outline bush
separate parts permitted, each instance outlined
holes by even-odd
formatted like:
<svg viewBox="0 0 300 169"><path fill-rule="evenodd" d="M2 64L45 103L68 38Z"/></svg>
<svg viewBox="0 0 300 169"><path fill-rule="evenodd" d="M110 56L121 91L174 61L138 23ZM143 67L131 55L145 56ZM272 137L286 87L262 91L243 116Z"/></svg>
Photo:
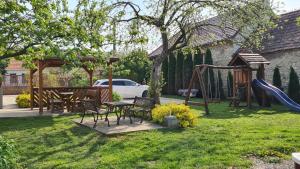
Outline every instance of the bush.
<svg viewBox="0 0 300 169"><path fill-rule="evenodd" d="M277 66L274 70L273 79L273 85L280 89L282 89L282 84L280 72L278 67Z"/></svg>
<svg viewBox="0 0 300 169"><path fill-rule="evenodd" d="M0 137L0 168L3 169L12 169L19 168L17 164L17 159L18 155L13 144L12 145L12 141L6 139L1 136Z"/></svg>
<svg viewBox="0 0 300 169"><path fill-rule="evenodd" d="M152 111L152 114L153 120L159 123L163 123L165 117L169 115L174 115L178 119L180 127L191 127L195 125L197 117L196 114L194 114L188 106L181 104L167 104L163 105L159 105L155 107Z"/></svg>
<svg viewBox="0 0 300 169"><path fill-rule="evenodd" d="M289 81L288 86L288 94L290 98L299 103L300 103L300 89L299 78L297 74L293 68L292 66L290 69Z"/></svg>
<svg viewBox="0 0 300 169"><path fill-rule="evenodd" d="M122 98L117 92L113 92L112 97L113 101L118 101L122 100Z"/></svg>
<svg viewBox="0 0 300 169"><path fill-rule="evenodd" d="M18 95L16 99L16 102L19 108L29 108L30 106L30 95L25 93Z"/></svg>

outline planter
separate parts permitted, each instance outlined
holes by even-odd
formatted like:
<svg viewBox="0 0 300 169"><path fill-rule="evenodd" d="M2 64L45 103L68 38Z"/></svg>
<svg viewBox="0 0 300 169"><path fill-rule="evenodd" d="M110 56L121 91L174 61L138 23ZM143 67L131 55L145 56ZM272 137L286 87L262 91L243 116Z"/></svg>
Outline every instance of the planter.
<svg viewBox="0 0 300 169"><path fill-rule="evenodd" d="M164 119L164 123L166 127L171 128L178 128L179 126L179 122L177 118L176 117L176 116L169 115L171 116L166 116Z"/></svg>

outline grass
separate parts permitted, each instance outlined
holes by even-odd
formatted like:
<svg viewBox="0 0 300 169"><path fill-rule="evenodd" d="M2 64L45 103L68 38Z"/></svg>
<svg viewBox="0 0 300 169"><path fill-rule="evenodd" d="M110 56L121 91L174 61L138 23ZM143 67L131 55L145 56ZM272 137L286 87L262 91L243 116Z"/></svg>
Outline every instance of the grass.
<svg viewBox="0 0 300 169"><path fill-rule="evenodd" d="M250 109L241 109L229 108L227 103L222 103L218 104L210 104L211 115L207 116L203 116L202 108L194 108L193 110L199 113L199 119L196 126L192 128L172 130L165 129L153 131L132 133L109 137L101 135L87 128L81 127L73 123L71 120L79 116L40 117L32 118L16 118L0 119L0 134L7 138L14 139L21 157L19 161L24 168L173 168L226 168L230 167L247 168L252 165L248 157L253 156L265 159L271 159L270 162L277 162L281 159L290 159L290 152L300 151L300 115L289 111L283 107L279 106L263 109L256 108Z"/></svg>

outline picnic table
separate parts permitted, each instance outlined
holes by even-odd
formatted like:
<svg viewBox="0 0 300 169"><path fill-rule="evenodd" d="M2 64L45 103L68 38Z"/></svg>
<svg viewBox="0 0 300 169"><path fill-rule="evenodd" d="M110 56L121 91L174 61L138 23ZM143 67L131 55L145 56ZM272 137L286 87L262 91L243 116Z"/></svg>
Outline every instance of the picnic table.
<svg viewBox="0 0 300 169"><path fill-rule="evenodd" d="M70 112L71 101L72 97L74 94L74 92L60 92L59 94L61 98L64 103L64 104L66 107L68 112Z"/></svg>
<svg viewBox="0 0 300 169"><path fill-rule="evenodd" d="M103 104L107 106L107 109L108 113L115 113L117 117L117 125L119 125L119 122L123 114L123 119L125 119L125 115L127 114L129 109L135 104L126 102L119 101L115 102L104 102ZM131 115L129 113L130 123L132 123Z"/></svg>

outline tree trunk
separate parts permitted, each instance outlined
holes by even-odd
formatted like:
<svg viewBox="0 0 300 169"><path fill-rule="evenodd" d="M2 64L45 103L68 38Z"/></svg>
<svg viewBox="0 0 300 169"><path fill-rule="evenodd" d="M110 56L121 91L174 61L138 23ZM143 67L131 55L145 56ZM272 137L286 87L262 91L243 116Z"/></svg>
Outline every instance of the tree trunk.
<svg viewBox="0 0 300 169"><path fill-rule="evenodd" d="M160 104L160 100L161 84L161 67L162 63L160 62L156 59L155 59L153 63L152 71L151 76L151 84L152 92L151 96L154 100L156 105L157 104Z"/></svg>

